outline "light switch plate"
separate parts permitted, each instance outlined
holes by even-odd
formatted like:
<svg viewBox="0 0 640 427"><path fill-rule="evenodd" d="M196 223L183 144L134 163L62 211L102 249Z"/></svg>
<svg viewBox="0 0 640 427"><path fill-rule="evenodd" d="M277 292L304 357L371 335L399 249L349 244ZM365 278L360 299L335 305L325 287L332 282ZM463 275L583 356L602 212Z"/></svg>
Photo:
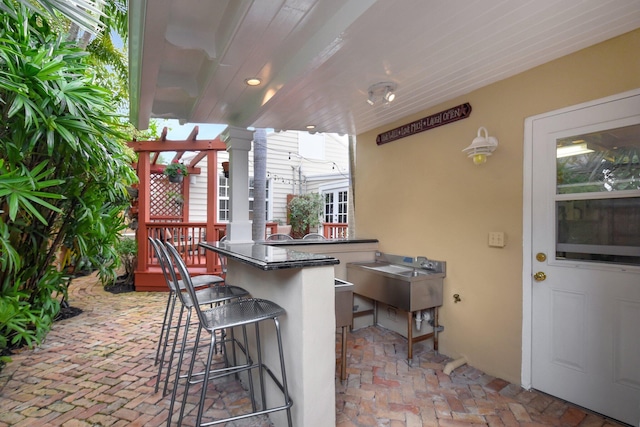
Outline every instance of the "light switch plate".
<svg viewBox="0 0 640 427"><path fill-rule="evenodd" d="M488 246L490 247L503 248L505 245L505 233L503 232L491 232L489 233L488 242Z"/></svg>

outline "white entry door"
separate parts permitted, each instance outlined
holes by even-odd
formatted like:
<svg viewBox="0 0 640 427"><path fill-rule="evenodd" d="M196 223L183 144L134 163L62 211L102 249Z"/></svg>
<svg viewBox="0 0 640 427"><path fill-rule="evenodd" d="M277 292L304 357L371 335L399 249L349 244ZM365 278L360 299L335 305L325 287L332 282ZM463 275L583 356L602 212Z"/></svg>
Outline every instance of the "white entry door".
<svg viewBox="0 0 640 427"><path fill-rule="evenodd" d="M531 267L531 384L534 388L634 426L640 426L640 93L634 92L528 119L527 128L532 134Z"/></svg>

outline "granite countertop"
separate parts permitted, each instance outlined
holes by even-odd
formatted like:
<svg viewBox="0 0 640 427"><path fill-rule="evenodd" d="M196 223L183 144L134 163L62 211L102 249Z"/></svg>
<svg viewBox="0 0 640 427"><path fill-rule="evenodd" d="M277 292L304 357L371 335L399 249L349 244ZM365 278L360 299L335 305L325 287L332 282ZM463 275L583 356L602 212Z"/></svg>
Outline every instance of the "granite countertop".
<svg viewBox="0 0 640 427"><path fill-rule="evenodd" d="M285 248L268 245L264 243L200 242L199 245L204 248L252 266L266 271L272 270L320 266L339 264L339 260L333 257L319 254L305 253Z"/></svg>

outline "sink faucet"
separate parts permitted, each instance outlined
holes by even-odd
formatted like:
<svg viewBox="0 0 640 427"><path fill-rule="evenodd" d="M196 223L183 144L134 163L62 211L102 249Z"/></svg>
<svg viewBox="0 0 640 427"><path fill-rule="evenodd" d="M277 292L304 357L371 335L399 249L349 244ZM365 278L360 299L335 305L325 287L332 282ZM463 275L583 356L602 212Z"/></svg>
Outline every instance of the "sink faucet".
<svg viewBox="0 0 640 427"><path fill-rule="evenodd" d="M421 268L428 270L434 270L435 268L434 262L423 256L420 256L416 257L416 262L418 262Z"/></svg>

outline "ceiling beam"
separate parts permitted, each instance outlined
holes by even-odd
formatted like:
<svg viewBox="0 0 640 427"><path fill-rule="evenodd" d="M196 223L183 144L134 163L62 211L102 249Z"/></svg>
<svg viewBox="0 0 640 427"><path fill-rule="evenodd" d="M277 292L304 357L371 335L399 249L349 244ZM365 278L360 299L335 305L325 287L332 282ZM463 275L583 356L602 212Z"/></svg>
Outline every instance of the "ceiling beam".
<svg viewBox="0 0 640 427"><path fill-rule="evenodd" d="M226 150L226 144L218 138L211 140L200 140L192 141L188 140L176 141L167 140L163 141L131 141L126 144L136 152L161 152L174 151L178 152L193 151L205 151L207 150L222 151Z"/></svg>

